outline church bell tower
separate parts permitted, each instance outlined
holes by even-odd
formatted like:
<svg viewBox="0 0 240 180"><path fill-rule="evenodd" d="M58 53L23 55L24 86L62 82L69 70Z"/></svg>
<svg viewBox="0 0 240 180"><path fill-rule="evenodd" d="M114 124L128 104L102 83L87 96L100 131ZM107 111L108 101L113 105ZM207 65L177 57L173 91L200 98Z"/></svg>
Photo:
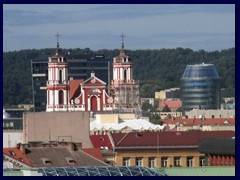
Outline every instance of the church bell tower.
<svg viewBox="0 0 240 180"><path fill-rule="evenodd" d="M118 56L114 57L113 62L113 79L111 82L111 89L112 95L114 98L114 108L123 110L126 112L134 112L135 109L138 108L139 104L139 89L133 78L133 64L132 59L128 56L126 55L126 51L124 47L124 36L122 33L122 41L120 53Z"/></svg>
<svg viewBox="0 0 240 180"><path fill-rule="evenodd" d="M58 111L68 111L69 93L68 69L68 65L66 57L65 57L60 54L61 50L59 46L59 35L57 32L57 42L56 53L55 55L48 58L48 71L47 92L47 105L46 110L47 112Z"/></svg>

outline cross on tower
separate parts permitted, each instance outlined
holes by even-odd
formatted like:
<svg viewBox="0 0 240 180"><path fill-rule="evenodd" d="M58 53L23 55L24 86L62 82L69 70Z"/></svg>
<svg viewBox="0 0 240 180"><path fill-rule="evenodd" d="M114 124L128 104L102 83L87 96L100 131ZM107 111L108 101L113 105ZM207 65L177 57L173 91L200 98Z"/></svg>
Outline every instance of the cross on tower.
<svg viewBox="0 0 240 180"><path fill-rule="evenodd" d="M57 38L57 47L59 47L59 37L60 35L57 31L57 34L55 35Z"/></svg>
<svg viewBox="0 0 240 180"><path fill-rule="evenodd" d="M58 32L57 33L55 36L57 37L57 42L56 55L59 55L60 51L59 44L59 36L60 36Z"/></svg>
<svg viewBox="0 0 240 180"><path fill-rule="evenodd" d="M122 33L121 37L122 39L122 49L124 49L124 39L125 35Z"/></svg>

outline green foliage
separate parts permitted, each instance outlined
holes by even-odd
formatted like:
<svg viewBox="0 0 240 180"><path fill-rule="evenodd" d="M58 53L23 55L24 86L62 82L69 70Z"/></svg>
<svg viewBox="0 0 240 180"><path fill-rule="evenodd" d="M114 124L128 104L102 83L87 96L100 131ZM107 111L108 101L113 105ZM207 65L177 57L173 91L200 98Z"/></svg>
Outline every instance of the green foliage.
<svg viewBox="0 0 240 180"><path fill-rule="evenodd" d="M190 49L177 48L175 49L145 50L128 50L127 55L131 57L134 63L133 70L133 75L135 80L144 80L140 85L140 97L154 97L154 92L168 88L175 87L180 87L180 80L187 64L198 64L204 62L205 64L209 63L214 64L221 78L221 88L226 88L223 92L223 97L235 97L235 48L219 51L208 52L203 50L198 51L194 51ZM39 49L25 50L3 53L3 92L4 106L17 104L28 103L32 103L31 64L31 60L47 60L49 56L55 55L55 49ZM96 51L93 51L88 48L82 49L79 48L75 49L63 49L61 53L70 59L73 58L90 58L95 54L104 54L104 56L112 62L113 57L119 54L119 49L109 50L105 49Z"/></svg>

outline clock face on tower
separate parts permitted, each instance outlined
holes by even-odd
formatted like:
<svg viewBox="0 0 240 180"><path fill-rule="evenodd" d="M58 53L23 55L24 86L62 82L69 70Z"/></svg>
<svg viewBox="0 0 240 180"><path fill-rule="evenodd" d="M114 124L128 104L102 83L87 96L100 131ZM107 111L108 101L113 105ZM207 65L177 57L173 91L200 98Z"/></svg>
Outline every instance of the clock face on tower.
<svg viewBox="0 0 240 180"><path fill-rule="evenodd" d="M77 97L75 100L75 104L79 104L80 102L80 101Z"/></svg>

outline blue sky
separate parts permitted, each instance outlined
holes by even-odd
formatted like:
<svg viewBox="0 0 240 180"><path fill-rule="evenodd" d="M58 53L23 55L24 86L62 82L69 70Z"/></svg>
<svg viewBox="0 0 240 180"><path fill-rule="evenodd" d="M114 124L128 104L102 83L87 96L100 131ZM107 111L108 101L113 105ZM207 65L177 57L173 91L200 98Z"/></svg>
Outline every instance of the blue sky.
<svg viewBox="0 0 240 180"><path fill-rule="evenodd" d="M125 49L154 49L182 47L197 50L203 49L208 51L219 50L235 47L235 4L194 4L190 5L186 4L120 4L90 4L86 5L82 4L65 4L61 5L57 4L3 4L3 52L25 49L55 48L56 44L56 37L55 35L58 31L60 35L60 47L65 48L84 48L88 47L93 50L104 49L116 49L121 47L121 38L120 36L123 32L125 36Z"/></svg>

